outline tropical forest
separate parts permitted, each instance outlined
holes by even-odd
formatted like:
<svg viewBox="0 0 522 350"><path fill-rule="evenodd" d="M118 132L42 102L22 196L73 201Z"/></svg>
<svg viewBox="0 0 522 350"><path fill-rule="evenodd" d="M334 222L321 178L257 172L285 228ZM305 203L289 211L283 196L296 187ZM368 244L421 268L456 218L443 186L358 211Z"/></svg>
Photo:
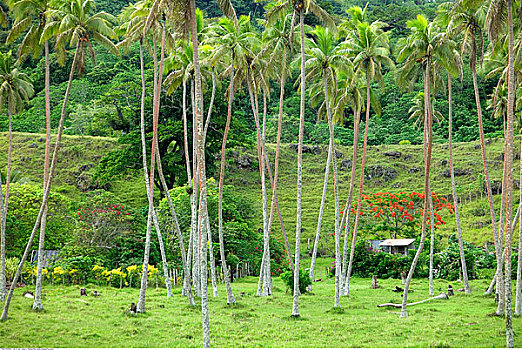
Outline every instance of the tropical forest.
<svg viewBox="0 0 522 350"><path fill-rule="evenodd" d="M522 347L522 0L111 0L0 0L0 346L4 348L225 348Z"/></svg>

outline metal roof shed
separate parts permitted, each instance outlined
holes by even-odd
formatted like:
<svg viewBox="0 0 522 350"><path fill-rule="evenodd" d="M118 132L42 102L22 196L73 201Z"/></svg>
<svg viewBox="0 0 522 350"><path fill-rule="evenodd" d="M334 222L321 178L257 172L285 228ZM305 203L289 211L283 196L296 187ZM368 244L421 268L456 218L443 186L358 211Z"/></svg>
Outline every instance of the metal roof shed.
<svg viewBox="0 0 522 350"><path fill-rule="evenodd" d="M414 244L415 239L387 239L379 244L383 251L393 254L402 254L406 256L408 255L408 249L415 249Z"/></svg>

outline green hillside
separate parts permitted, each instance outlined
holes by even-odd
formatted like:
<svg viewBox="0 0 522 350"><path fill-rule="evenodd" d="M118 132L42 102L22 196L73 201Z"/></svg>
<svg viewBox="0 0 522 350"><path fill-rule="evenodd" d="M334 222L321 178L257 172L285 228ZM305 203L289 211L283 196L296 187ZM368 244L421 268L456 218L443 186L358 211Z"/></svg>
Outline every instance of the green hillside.
<svg viewBox="0 0 522 350"><path fill-rule="evenodd" d="M422 147L415 145L383 145L369 147L368 152L365 186L365 193L384 191L396 192L403 191L423 191L423 177ZM461 211L464 239L480 245L492 240L486 196L481 194L482 166L478 142L455 144L455 169L463 175L456 177L459 196L462 200ZM111 150L119 146L115 138L64 136L54 189L74 200L80 192L94 188L99 185L92 177L99 160ZM322 190L327 152L326 146L309 146L310 152L304 153L303 184L303 244L314 237ZM252 203L261 228L261 190L256 149L239 148L229 151L225 184L233 184L237 191ZM282 146L278 191L278 197L287 233L291 243L295 238L296 152L288 143ZM14 133L14 169L19 169L24 177L40 183L44 144L43 134ZM135 171L123 174L105 187L116 195L125 203L137 209L147 204L140 172ZM448 174L447 144L434 145L431 182L432 190L450 198L451 184ZM493 188L499 188L502 174L502 155L503 139L487 139L487 155ZM350 170L346 165L350 163L352 148L339 146L339 165L344 161L345 167L339 170L341 198L343 205L346 200L349 186ZM333 232L333 194L330 180L323 232ZM446 237L455 230L454 221L446 214L446 224L437 232ZM0 162L6 162L7 138L5 132L0 143ZM275 145L268 145L267 149L272 162L275 154ZM281 231L277 219L273 225L274 234L280 237ZM331 244L334 238L329 235L324 235ZM495 196L497 207L500 202L500 196ZM357 168L357 179L361 171ZM517 163L515 175L519 169Z"/></svg>

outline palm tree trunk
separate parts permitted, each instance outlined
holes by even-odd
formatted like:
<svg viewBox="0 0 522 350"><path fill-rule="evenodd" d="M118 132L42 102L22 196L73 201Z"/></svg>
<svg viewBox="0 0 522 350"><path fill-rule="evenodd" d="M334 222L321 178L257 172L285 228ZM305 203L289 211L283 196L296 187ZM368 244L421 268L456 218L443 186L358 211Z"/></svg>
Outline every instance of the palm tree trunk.
<svg viewBox="0 0 522 350"><path fill-rule="evenodd" d="M197 127L196 107L194 79L191 85L191 97L193 116L193 160L192 164L193 176L193 184L191 204L192 215L191 218L191 234L193 242L192 245L192 277L194 288L196 292L196 296L201 297L201 288L200 281L201 283L199 256L199 241L198 208L199 180L198 174L197 135L196 131Z"/></svg>
<svg viewBox="0 0 522 350"><path fill-rule="evenodd" d="M504 298L503 291L503 279L501 271L502 267L501 257L502 253L501 243L497 231L494 205L488 168L487 163L482 118L482 110L480 102L480 98L478 88L476 70L476 47L474 39L472 37L472 52L470 56L470 63L472 74L475 99L478 117L478 126L480 139L481 151L485 180L487 194L494 239L497 263L497 285L499 289L499 307L496 311L503 313Z"/></svg>
<svg viewBox="0 0 522 350"><path fill-rule="evenodd" d="M149 182L149 189L147 192L149 208L147 222L146 237L142 270L141 284L137 308L137 312L141 313L145 312L145 302L148 277L148 269L150 249L151 232L154 213L154 205L153 201L154 191L154 185L156 148L158 123L159 103L162 75L162 67L157 68L157 59L155 38L154 43L153 57L154 63L154 81L153 116L153 135L151 147L150 169ZM160 60L163 61L165 31L162 29L162 41L161 56Z"/></svg>
<svg viewBox="0 0 522 350"><path fill-rule="evenodd" d="M354 136L352 160L352 166L348 199L345 205L344 212L345 219L341 221L341 227L343 227L343 222L345 231L342 268L342 280L343 282L341 291L342 295L349 295L349 288L347 274L347 259L349 233L350 213L350 209L352 202L355 183L356 167L359 137L360 117L360 113L356 105L354 103ZM352 242L351 250L354 251L355 247L355 241ZM352 262L353 264L353 257Z"/></svg>
<svg viewBox="0 0 522 350"><path fill-rule="evenodd" d="M340 302L341 278L341 259L339 213L339 189L337 169L335 150L334 128L328 94L328 90L327 71L323 67L324 90L330 137L330 149L332 161L334 188L334 209L335 225L334 223L335 231L335 261L336 265L335 280L335 295L334 308L340 308L341 306Z"/></svg>
<svg viewBox="0 0 522 350"><path fill-rule="evenodd" d="M2 302L5 298L6 289L5 268L5 239L6 223L8 207L10 185L10 181L12 158L12 106L11 97L8 97L8 106L7 110L8 118L8 152L7 163L6 184L6 188L5 199L3 199L3 210L1 214L0 223L2 233L4 248L1 254L1 261L0 268L2 271L3 277L0 276L0 299Z"/></svg>
<svg viewBox="0 0 522 350"><path fill-rule="evenodd" d="M429 178L431 162L432 142L433 137L432 132L432 120L430 98L430 76L428 68L424 68L424 82L425 104L425 126L428 130L427 140L425 139L425 143L427 142L427 146L424 147L425 151L424 162L425 162L424 187L425 191L422 221L422 225L420 243L411 265L404 287L403 298L400 316L402 318L408 317L407 308L407 299L409 287L417 264L421 254L426 236L426 230L429 206L429 197L431 194L429 191ZM426 67L430 67L430 61L428 57L426 64Z"/></svg>
<svg viewBox="0 0 522 350"><path fill-rule="evenodd" d="M367 144L368 133L369 127L370 105L370 81L368 67L366 69L366 86L367 94L366 109L365 128L363 140L363 151L361 165L361 170L359 184L359 189L355 219L352 238L352 243L349 262L347 270L347 274L345 284L345 292L347 296L350 292L349 287L354 257L355 247L357 236L358 226L360 218L360 213L362 206L362 201L364 181L364 173L366 160ZM355 163L353 163L351 167L355 167Z"/></svg>
<svg viewBox="0 0 522 350"><path fill-rule="evenodd" d="M507 139L506 137L507 153L505 159L507 167L507 188L506 219L505 230L506 234L505 239L505 295L506 339L506 347L510 348L514 347L512 309L511 263L512 245L512 226L513 208L513 140L514 131L513 127L514 119L515 87L515 71L513 45L514 47L513 28L513 8L512 0L507 0L508 6L508 99L507 122Z"/></svg>
<svg viewBox="0 0 522 350"><path fill-rule="evenodd" d="M195 98L196 102L195 106L197 126L197 157L200 187L200 215L202 223L208 220L207 209L207 191L203 134L203 101L199 57L197 25L194 0L190 0L189 3L191 18L191 33L193 48L193 58L195 81ZM200 267L201 281L202 286L201 291L202 317L203 341L203 348L210 348L210 330L209 317L207 269L206 246L207 241L205 235L201 233L200 248L200 259L201 263Z"/></svg>
<svg viewBox="0 0 522 350"><path fill-rule="evenodd" d="M256 127L257 143L257 147L259 163L259 168L261 181L262 191L263 215L263 230L264 242L263 255L260 267L260 274L258 283L257 296L267 296L271 294L271 290L267 273L270 274L270 267L269 262L270 258L269 243L268 220L268 203L265 182L265 162L263 157L264 153L264 150L262 146L262 140L256 99L253 95L258 93L252 85L254 78L251 74L249 69L247 69L247 86L250 99Z"/></svg>
<svg viewBox="0 0 522 350"><path fill-rule="evenodd" d="M12 284L8 294L0 320L6 320L8 315L9 308L11 300L23 267L32 246L33 241L42 219L44 211L48 201L53 177L57 162L57 158L63 131L67 105L75 69L77 62L80 45L80 41L78 41L69 76L68 84L65 93L61 111L56 142L51 162L48 180L44 190L42 202L36 221L25 249L12 282Z"/></svg>
<svg viewBox="0 0 522 350"><path fill-rule="evenodd" d="M6 239L5 230L1 230L0 235L0 301L5 300L6 290L6 279L5 260L5 256L6 248L5 241ZM0 219L4 215L4 211L3 194L1 174L0 175Z"/></svg>
<svg viewBox="0 0 522 350"><path fill-rule="evenodd" d="M233 304L236 302L231 287L228 267L226 260L223 233L223 191L224 177L226 166L226 143L230 126L232 110L232 106L234 95L235 62L235 55L233 52L232 57L229 90L227 113L227 117L221 150L221 157L220 172L218 192L218 229L220 248L221 265L222 265L225 282L227 293L227 304Z"/></svg>
<svg viewBox="0 0 522 350"><path fill-rule="evenodd" d="M44 44L45 66L45 89L44 87L45 101L46 129L46 142L44 160L44 165L43 186L45 186L49 176L49 163L51 144L51 131L50 108L50 93L49 89L50 85L49 45L47 40ZM42 301L42 283L43 277L42 272L44 261L44 253L45 235L47 212L47 205L44 209L40 226L40 234L38 252L38 257L37 272L35 290L35 296L33 306L33 310L43 310L44 307Z"/></svg>
<svg viewBox="0 0 522 350"><path fill-rule="evenodd" d="M519 316L522 315L522 216L520 216L519 221L518 253L517 268L516 296L515 299L515 315ZM521 155L520 180L520 184L519 188L522 189L522 135L521 136ZM520 192L519 203L522 203L522 190Z"/></svg>
<svg viewBox="0 0 522 350"><path fill-rule="evenodd" d="M328 184L328 180L331 160L332 158L332 146L329 142L328 152L325 169L322 194L318 217L316 232L313 249L311 262L310 269L310 282L313 283L313 277L314 273L317 254L318 245L321 232L322 220L323 216Z"/></svg>
<svg viewBox="0 0 522 350"><path fill-rule="evenodd" d="M454 174L453 158L452 141L452 95L451 76L448 72L448 119L449 127L448 137L449 159L449 163L452 186L452 191L455 210L455 216L458 238L462 272L464 285L466 294L471 294L471 290L469 284L466 261L465 262L465 257L460 219L459 211L458 206L458 199L456 191L455 179Z"/></svg>
<svg viewBox="0 0 522 350"><path fill-rule="evenodd" d="M434 211L433 200L431 192L431 184L428 180L428 196L430 215L430 239L429 262L429 295L432 296L434 295L433 287L434 271L434 255L435 233L435 228Z"/></svg>
<svg viewBox="0 0 522 350"><path fill-rule="evenodd" d="M301 71L300 100L300 118L298 144L298 155L297 164L298 168L297 173L297 199L296 222L296 238L295 253L294 276L293 306L292 311L292 317L299 317L299 297L300 293L299 288L299 278L300 256L301 233L302 189L302 158L303 140L304 128L305 106L306 81L305 76L305 52L304 19L304 14L303 10L299 10L300 22L300 45Z"/></svg>

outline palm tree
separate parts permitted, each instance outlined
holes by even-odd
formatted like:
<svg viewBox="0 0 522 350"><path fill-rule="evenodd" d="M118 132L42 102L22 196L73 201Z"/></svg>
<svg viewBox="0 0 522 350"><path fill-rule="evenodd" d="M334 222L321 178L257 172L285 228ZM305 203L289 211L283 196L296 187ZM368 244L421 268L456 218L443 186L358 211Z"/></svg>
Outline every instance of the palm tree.
<svg viewBox="0 0 522 350"><path fill-rule="evenodd" d="M49 7L49 0L18 0L11 4L11 10L15 17L15 22L7 38L7 43L11 43L25 32L24 37L18 49L18 55L21 60L30 53L36 59L44 51L45 88L44 89L46 129L46 140L44 160L44 164L43 187L46 184L49 173L49 161L51 146L51 134L50 82L49 40L45 40L42 45L41 40L42 34L45 27L47 17L46 12ZM45 235L47 212L47 206L42 215L42 221L40 227L40 235L38 251L38 258L37 275L35 289L35 296L33 306L33 310L43 310L42 295L42 272L44 261L43 253L45 241Z"/></svg>
<svg viewBox="0 0 522 350"><path fill-rule="evenodd" d="M220 18L219 25L215 39L218 44L210 60L225 59L229 62L227 70L229 74L227 117L221 150L221 158L220 173L218 191L218 223L221 261L224 274L227 293L227 303L231 304L236 302L231 289L229 273L226 262L224 241L223 236L223 190L226 160L226 144L231 122L233 100L235 90L239 87L234 85L236 78L236 67L245 67L247 57L254 56L250 49L256 39L251 29L250 18L242 15L238 22L238 18Z"/></svg>
<svg viewBox="0 0 522 350"><path fill-rule="evenodd" d="M490 3L486 19L486 25L489 36L494 43L498 38L500 32L507 23L508 51L508 77L507 82L508 88L507 111L507 122L505 142L505 166L506 172L505 176L506 187L504 187L506 194L503 199L506 212L504 233L505 237L504 253L505 257L505 299L506 335L507 347L513 347L512 311L511 306L511 258L512 226L513 208L513 174L512 170L513 160L514 109L515 99L515 68L514 47L513 2L510 0L494 0Z"/></svg>
<svg viewBox="0 0 522 350"><path fill-rule="evenodd" d="M387 33L382 30L384 24L380 22L375 22L371 24L362 21L355 26L356 30L350 33L344 44L350 57L353 57L353 62L356 73L364 73L366 80L366 105L365 128L363 140L363 149L357 206L355 218L350 256L345 284L345 293L349 295L349 284L352 268L359 221L362 202L364 179L364 174L366 159L367 145L371 100L371 94L370 85L371 81L376 80L383 84L382 72L383 66L394 67L394 63L389 56L388 38Z"/></svg>
<svg viewBox="0 0 522 350"><path fill-rule="evenodd" d="M0 259L0 298L3 302L5 298L6 288L5 261L6 247L5 248L6 234L6 223L9 195L9 190L11 170L12 148L12 116L21 112L24 108L24 104L32 96L34 92L31 80L26 74L20 71L13 61L11 51L4 54L0 52L0 111L5 110L7 111L9 130L7 173L6 178L6 191L4 200L2 193L0 193L0 212L1 216Z"/></svg>
<svg viewBox="0 0 522 350"><path fill-rule="evenodd" d="M307 73L306 77L309 81L321 83L323 87L324 104L326 111L330 135L329 149L325 171L325 176L318 225L318 230L320 233L320 228L325 199L328 176L331 160L334 180L335 216L335 254L336 264L335 287L335 302L334 307L340 307L341 263L340 232L339 211L339 188L336 157L334 149L335 145L333 119L331 108L332 103L329 98L329 93L334 93L337 87L336 71L353 70L351 62L344 53L340 45L335 39L334 35L326 28L317 26L315 30L311 32L314 38L310 42L307 52L307 56L306 67Z"/></svg>
<svg viewBox="0 0 522 350"><path fill-rule="evenodd" d="M290 30L292 26L293 16L281 14L279 19L278 19L270 25L266 22L266 30L263 34L263 38L264 46L261 51L260 55L266 54L267 67L273 67L275 76L279 79L280 85L277 138L276 143L276 151L274 163L274 168L273 189L268 228L269 233L272 228L274 205L277 205L278 213L280 217L281 229L284 237L286 249L291 269L293 270L293 263L287 235L280 215L280 211L277 202L277 184L279 172L279 162L281 143L282 124L284 96L285 92L284 87L287 78L290 74L290 62L294 53L295 38L291 34ZM267 164L268 169L270 169L269 165Z"/></svg>
<svg viewBox="0 0 522 350"><path fill-rule="evenodd" d="M478 53L482 52L483 42L483 38L482 33L483 23L487 8L485 3L477 2L470 0L460 0L451 7L448 7L448 18L449 16L448 31L451 33L463 33L461 56L463 57L466 52L469 56L469 63L472 74L476 107L478 118L478 127L481 147L481 151L488 202L495 246L496 250L497 266L497 286L499 293L499 301L497 310L497 314L501 315L504 311L503 279L501 274L502 260L502 243L498 234L496 224L496 217L486 156L482 117L482 110L478 88L476 68Z"/></svg>
<svg viewBox="0 0 522 350"><path fill-rule="evenodd" d="M409 119L414 119L414 126L420 126L420 124L423 120L425 111L425 100L424 92L420 91L419 93L412 98L413 106L408 110L409 115ZM432 96L430 105L432 106L432 111L433 117L435 122L440 123L443 118L442 113L441 113L433 108L434 103L434 99Z"/></svg>
<svg viewBox="0 0 522 350"><path fill-rule="evenodd" d="M304 17L306 13L311 12L321 20L326 27L335 32L336 30L334 19L313 0L286 0L271 9L267 15L268 22L272 23L278 19L281 13L293 12L293 16L299 16L300 38L301 77L300 86L300 118L298 144L297 175L297 199L296 222L296 240L295 251L294 276L294 286L292 317L299 317L299 273L300 251L301 238L302 184L302 156L305 108L306 89L305 68L305 45L304 22ZM293 29L291 29L291 36L293 36Z"/></svg>
<svg viewBox="0 0 522 350"><path fill-rule="evenodd" d="M406 308L408 289L419 258L423 248L426 235L426 228L428 216L428 210L432 208L431 193L429 178L431 162L432 138L432 130L433 116L431 104L432 79L435 74L436 60L440 57L446 57L445 53L449 48L445 45L441 45L441 40L443 36L435 22L428 23L424 16L418 15L416 19L407 22L407 26L411 29L411 34L406 38L401 39L398 44L399 48L398 61L405 61L398 74L398 81L403 84L411 86L418 74L418 67L422 72L424 87L424 104L425 108L424 117L424 162L425 166L424 195L424 202L421 237L419 246L413 260L405 283L401 313L401 317L408 317ZM434 223L433 219L430 219L432 228Z"/></svg>
<svg viewBox="0 0 522 350"><path fill-rule="evenodd" d="M110 25L114 17L104 12L93 13L95 3L91 0L69 0L60 4L59 8L48 10L47 21L40 40L44 42L52 37L56 36L56 51L59 64L64 63L66 56L66 49L67 45L75 46L75 52L62 105L56 143L51 161L48 179L44 192L41 207L31 234L12 282L15 286L17 282L37 231L40 225L44 210L48 200L62 135L66 113L67 104L75 71L81 76L84 71L87 53L95 60L95 53L90 42L93 40L104 46L108 47L113 53L118 53L116 46L110 39L117 37ZM5 303L1 319L6 320L14 288L11 288Z"/></svg>

